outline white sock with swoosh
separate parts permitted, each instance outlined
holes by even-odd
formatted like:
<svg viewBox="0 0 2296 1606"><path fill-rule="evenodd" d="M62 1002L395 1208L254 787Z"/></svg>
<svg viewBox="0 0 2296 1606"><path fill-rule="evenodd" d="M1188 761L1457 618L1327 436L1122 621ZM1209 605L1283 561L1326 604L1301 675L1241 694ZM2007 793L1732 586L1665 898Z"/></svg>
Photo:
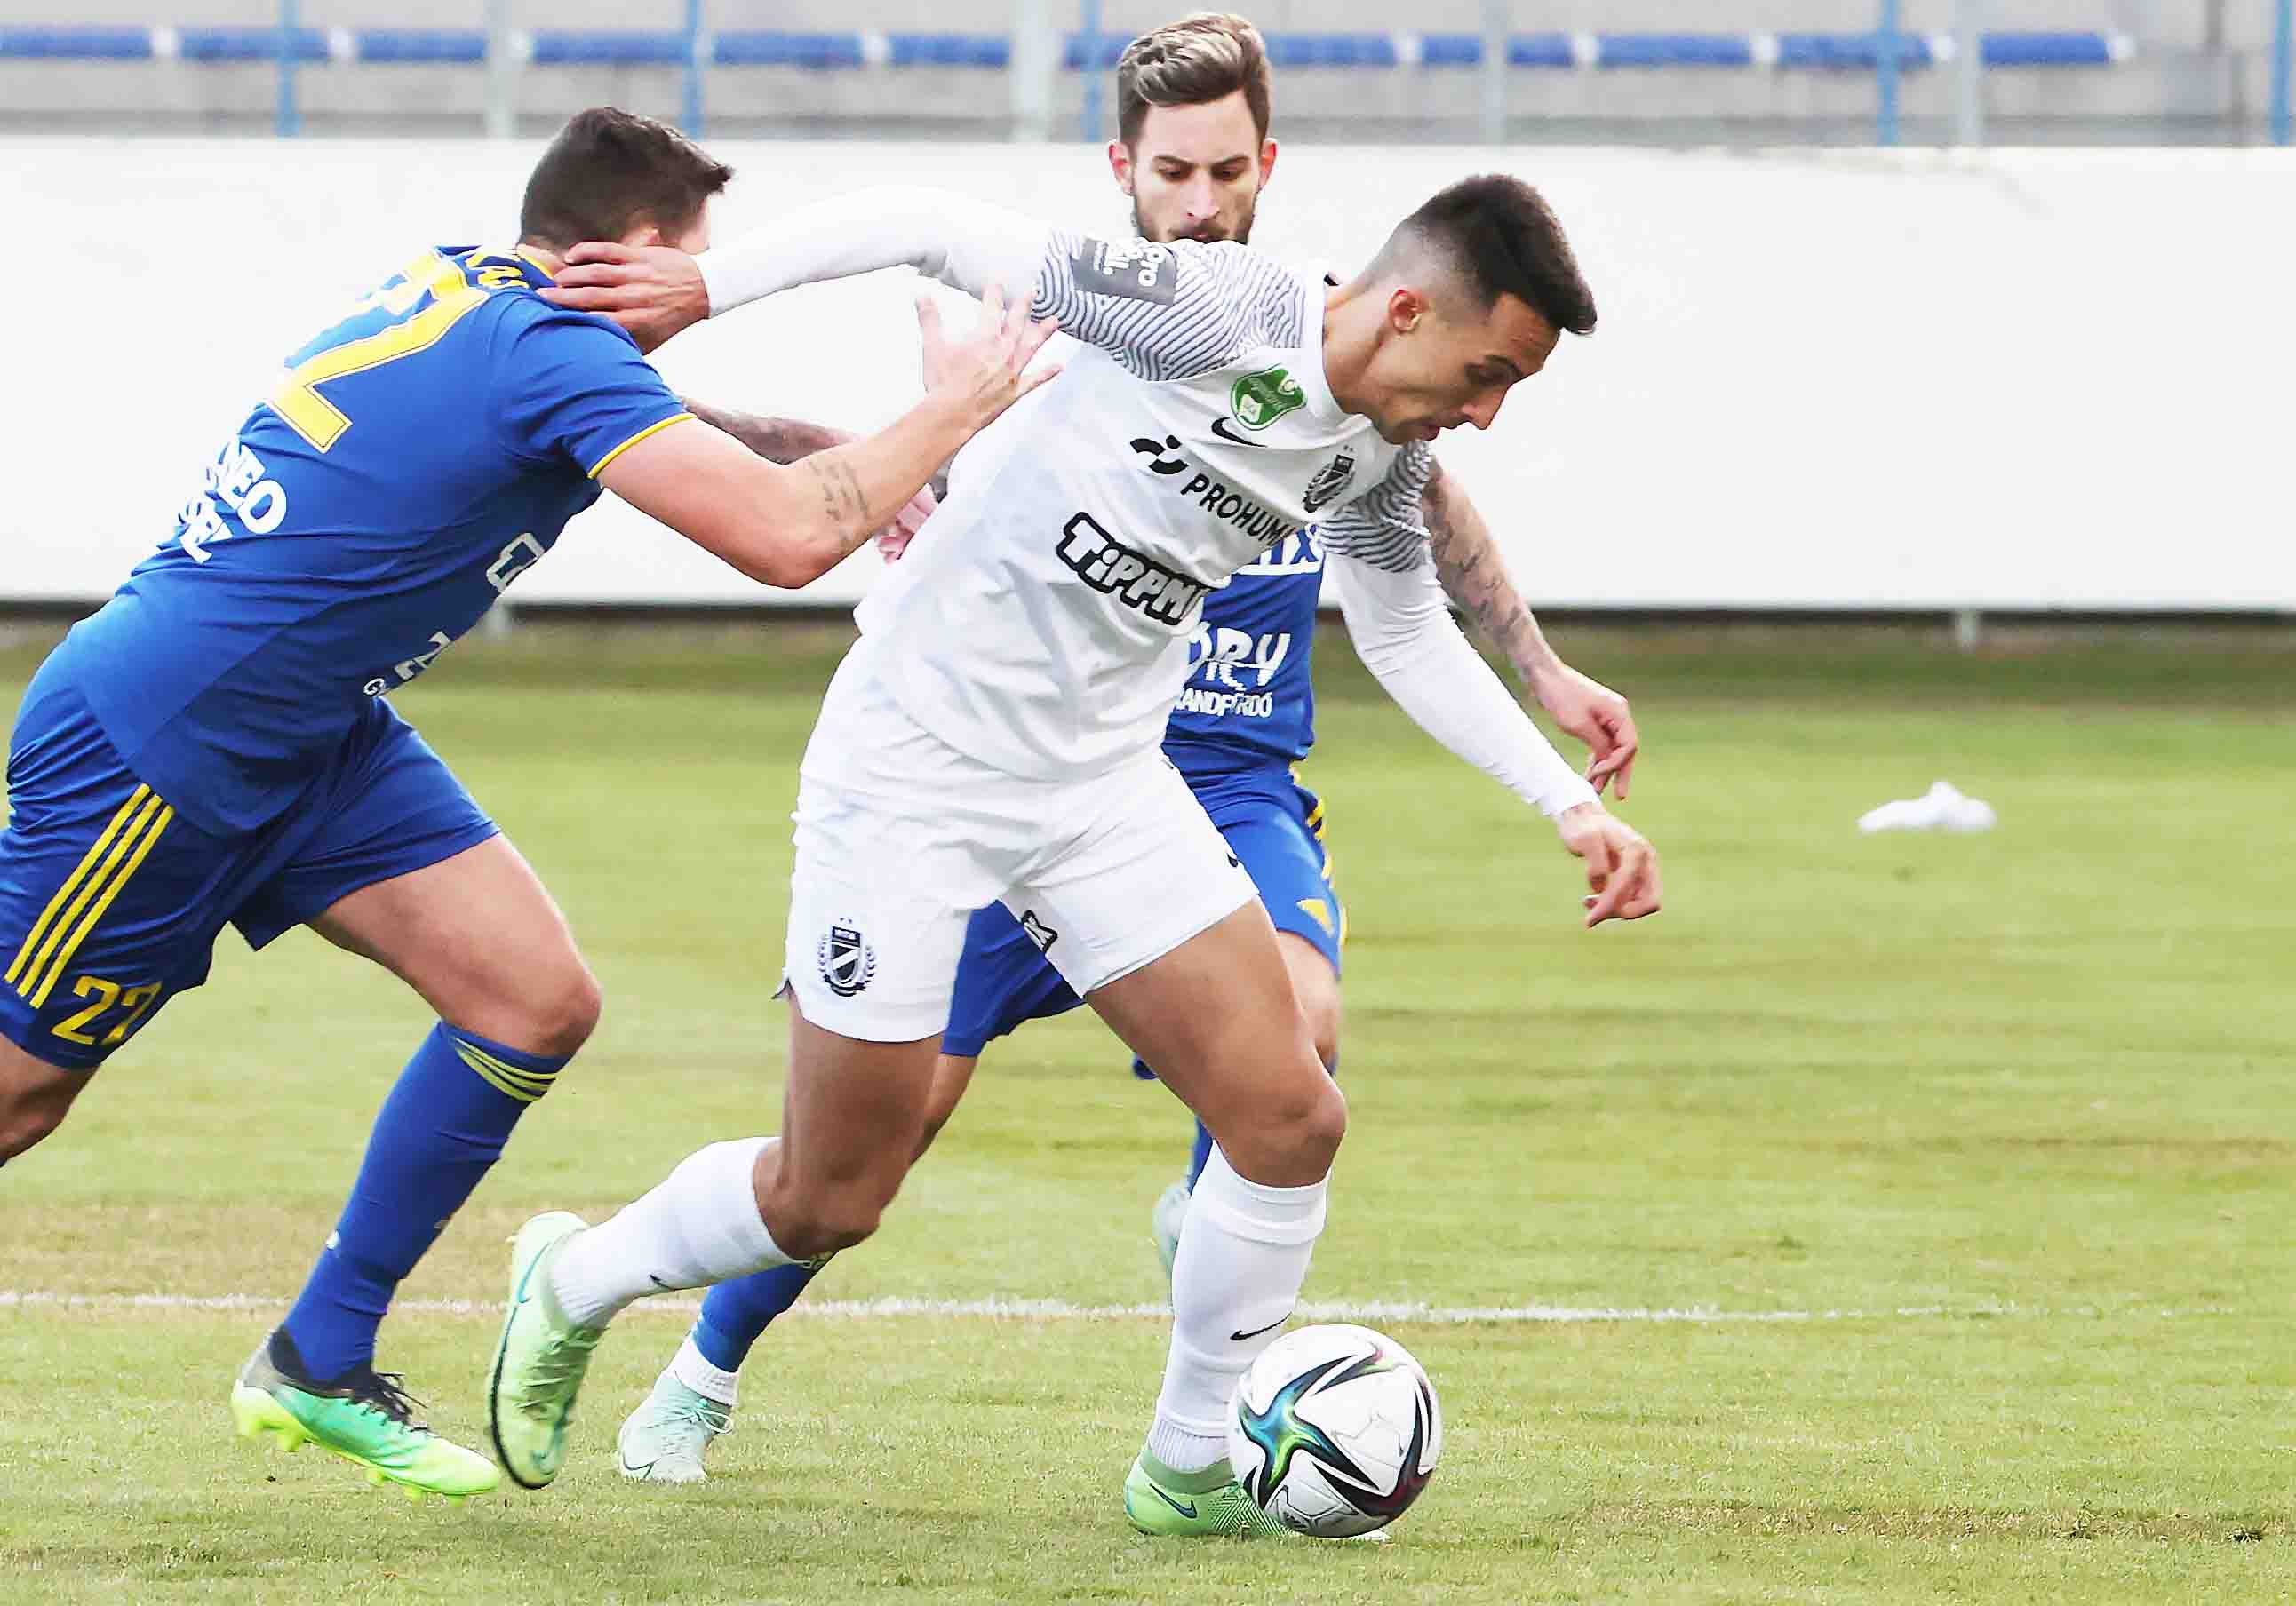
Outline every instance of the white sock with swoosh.
<svg viewBox="0 0 2296 1606"><path fill-rule="evenodd" d="M1147 1444L1150 1454L1177 1472L1201 1470L1226 1454L1226 1411L1238 1380L1278 1334L1297 1301L1324 1217L1328 1178L1303 1187L1273 1187L1241 1178L1217 1148L1193 1191L1173 1270L1174 1330L1165 1378Z"/></svg>
<svg viewBox="0 0 2296 1606"><path fill-rule="evenodd" d="M660 1184L605 1222L576 1235L560 1250L551 1274L552 1292L569 1318L585 1327L598 1327L635 1299L656 1292L703 1287L791 1261L775 1242L759 1213L753 1184L753 1171L760 1152L778 1138L755 1138L714 1143L686 1158Z"/></svg>

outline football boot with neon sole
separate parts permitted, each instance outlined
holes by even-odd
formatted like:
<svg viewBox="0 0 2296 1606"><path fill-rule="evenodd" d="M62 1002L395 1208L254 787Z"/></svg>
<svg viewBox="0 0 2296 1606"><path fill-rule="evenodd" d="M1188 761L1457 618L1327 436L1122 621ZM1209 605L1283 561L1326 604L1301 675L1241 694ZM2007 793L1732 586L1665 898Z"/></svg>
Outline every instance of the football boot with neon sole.
<svg viewBox="0 0 2296 1606"><path fill-rule="evenodd" d="M372 1484L396 1483L417 1502L427 1493L456 1501L496 1488L499 1474L485 1457L434 1433L413 1417L415 1403L406 1394L398 1374L378 1373L367 1365L329 1382L311 1379L284 1327L271 1333L242 1369L228 1403L239 1436L252 1439L264 1435L290 1453L310 1442L365 1469Z"/></svg>
<svg viewBox="0 0 2296 1606"><path fill-rule="evenodd" d="M1135 1528L1149 1536L1182 1537L1277 1536L1288 1531L1253 1502L1225 1457L1197 1472L1177 1472L1144 1450L1136 1461L1124 1484L1123 1499L1127 1516Z"/></svg>
<svg viewBox="0 0 2296 1606"><path fill-rule="evenodd" d="M550 1270L562 1245L586 1225L568 1212L548 1212L530 1219L512 1239L509 1305L494 1357L489 1383L489 1418L495 1446L504 1470L521 1487L537 1490L553 1482L562 1462L565 1437L582 1381L603 1328L579 1327L566 1315L551 1291Z"/></svg>

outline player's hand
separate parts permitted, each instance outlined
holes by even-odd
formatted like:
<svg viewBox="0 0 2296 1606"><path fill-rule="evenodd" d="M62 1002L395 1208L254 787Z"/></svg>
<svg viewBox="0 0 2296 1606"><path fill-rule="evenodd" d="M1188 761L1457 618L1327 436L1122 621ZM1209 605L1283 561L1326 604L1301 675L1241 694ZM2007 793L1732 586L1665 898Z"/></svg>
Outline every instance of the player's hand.
<svg viewBox="0 0 2296 1606"><path fill-rule="evenodd" d="M903 508L891 525L877 533L873 541L881 556L888 565L897 561L902 557L910 543L939 505L938 499L931 486L922 488Z"/></svg>
<svg viewBox="0 0 2296 1606"><path fill-rule="evenodd" d="M981 298L982 316L970 337L961 341L948 340L942 330L938 304L921 297L917 307L922 340L927 355L927 396L957 403L973 414L975 430L985 427L1016 401L1057 375L1061 365L1051 363L1031 373L1023 372L1058 328L1055 320L1031 320L1029 296L1007 304L999 287L991 285ZM937 364L930 354L939 351Z"/></svg>
<svg viewBox="0 0 2296 1606"><path fill-rule="evenodd" d="M667 246L638 247L611 242L586 242L569 250L553 286L541 291L543 298L561 307L607 315L630 333L642 351L651 352L684 329L709 316L709 291L693 256Z"/></svg>
<svg viewBox="0 0 2296 1606"><path fill-rule="evenodd" d="M1657 912L1662 904L1659 862L1656 849L1636 831L1595 804L1585 804L1565 811L1554 822L1567 849L1585 861L1590 894L1583 900L1587 909L1585 925L1588 930L1610 919L1636 920Z"/></svg>
<svg viewBox="0 0 2296 1606"><path fill-rule="evenodd" d="M1591 758L1584 776L1599 794L1615 780L1615 797L1623 801L1628 795L1632 769L1638 753L1638 733L1627 698L1557 660L1551 668L1533 678L1532 690L1544 709L1561 728L1587 746Z"/></svg>

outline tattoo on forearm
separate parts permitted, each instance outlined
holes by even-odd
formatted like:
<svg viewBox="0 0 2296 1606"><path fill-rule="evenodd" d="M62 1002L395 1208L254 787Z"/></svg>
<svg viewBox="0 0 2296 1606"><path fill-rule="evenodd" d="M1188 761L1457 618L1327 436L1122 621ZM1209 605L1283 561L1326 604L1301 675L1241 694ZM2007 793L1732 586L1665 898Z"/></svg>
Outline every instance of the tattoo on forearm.
<svg viewBox="0 0 2296 1606"><path fill-rule="evenodd" d="M822 492L824 517L836 535L839 546L844 551L852 551L866 541L882 521L869 520L866 496L851 466L832 455L808 456L794 466L815 478Z"/></svg>
<svg viewBox="0 0 2296 1606"><path fill-rule="evenodd" d="M721 408L685 397L685 405L696 418L734 437L758 455L787 466L849 439L845 432L798 420L758 416Z"/></svg>
<svg viewBox="0 0 2296 1606"><path fill-rule="evenodd" d="M1525 680L1546 654L1545 643L1529 608L1515 589L1494 550L1488 529L1455 485L1442 484L1439 489L1431 484L1423 507L1441 585L1488 640L1503 653Z"/></svg>

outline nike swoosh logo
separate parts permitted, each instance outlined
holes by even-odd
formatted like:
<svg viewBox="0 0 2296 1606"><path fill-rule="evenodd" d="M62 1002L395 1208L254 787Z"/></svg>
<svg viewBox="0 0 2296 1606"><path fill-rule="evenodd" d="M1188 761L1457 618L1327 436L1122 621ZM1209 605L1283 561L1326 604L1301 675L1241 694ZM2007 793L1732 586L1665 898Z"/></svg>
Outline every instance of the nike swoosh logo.
<svg viewBox="0 0 2296 1606"><path fill-rule="evenodd" d="M656 1274L649 1274L649 1280L654 1284L657 1289L666 1291L676 1291L671 1284L664 1281Z"/></svg>
<svg viewBox="0 0 2296 1606"><path fill-rule="evenodd" d="M1226 855L1227 863L1230 867L1241 867L1241 861L1239 857L1233 854Z"/></svg>
<svg viewBox="0 0 2296 1606"><path fill-rule="evenodd" d="M1227 418L1224 415L1215 419L1211 427L1214 434L1222 439L1233 444L1248 447L1259 447L1267 444L1233 432Z"/></svg>
<svg viewBox="0 0 2296 1606"><path fill-rule="evenodd" d="M1198 1512L1193 1504L1183 1504L1152 1483L1148 1487L1162 1500L1176 1512L1184 1517L1192 1520L1197 1519Z"/></svg>
<svg viewBox="0 0 2296 1606"><path fill-rule="evenodd" d="M1245 1332L1231 1332L1231 1341L1241 1342L1270 1332L1284 1323L1289 1318L1291 1313L1287 1312L1284 1315L1262 1327Z"/></svg>

